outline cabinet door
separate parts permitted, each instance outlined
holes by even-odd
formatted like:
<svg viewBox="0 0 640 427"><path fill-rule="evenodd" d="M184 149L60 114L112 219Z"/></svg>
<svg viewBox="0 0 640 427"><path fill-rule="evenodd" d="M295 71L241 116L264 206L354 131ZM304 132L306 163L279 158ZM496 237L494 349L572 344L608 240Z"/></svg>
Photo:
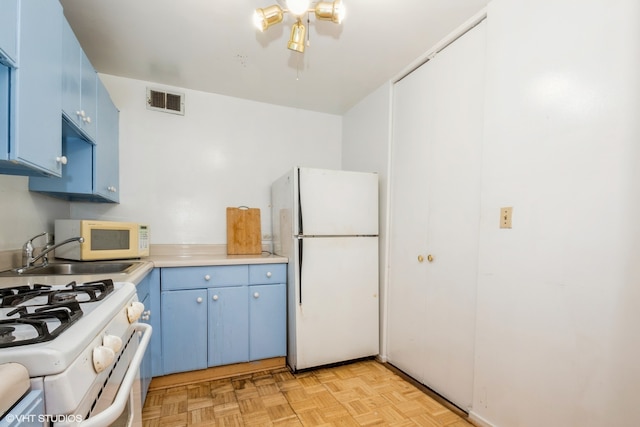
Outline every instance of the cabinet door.
<svg viewBox="0 0 640 427"><path fill-rule="evenodd" d="M96 193L111 201L115 202L119 202L119 113L112 101L106 89L100 80L97 78L98 103L97 118L97 130L94 178Z"/></svg>
<svg viewBox="0 0 640 427"><path fill-rule="evenodd" d="M2 12L0 15L0 61L8 65L16 66L17 58L17 44L18 36L17 31L18 25L18 16L19 4L18 0L2 0Z"/></svg>
<svg viewBox="0 0 640 427"><path fill-rule="evenodd" d="M391 194L392 202L389 263L388 350L389 361L464 409L472 405L477 266L479 227L480 172L484 94L484 50L486 23L481 23L394 86L393 166Z"/></svg>
<svg viewBox="0 0 640 427"><path fill-rule="evenodd" d="M91 139L96 140L97 108L97 82L98 78L96 72L85 53L81 50L80 54L81 60L80 64L81 66L81 94L80 114L81 128Z"/></svg>
<svg viewBox="0 0 640 427"><path fill-rule="evenodd" d="M267 285L253 285L249 287L249 360L256 360L286 355L286 285L283 283Z"/></svg>
<svg viewBox="0 0 640 427"><path fill-rule="evenodd" d="M164 374L202 369L207 368L207 292L204 288L196 290L166 291L161 293L162 337L162 347L163 369Z"/></svg>
<svg viewBox="0 0 640 427"><path fill-rule="evenodd" d="M57 176L61 176L61 165L57 160L61 155L61 45L63 16L61 4L56 1L22 0L20 8L20 50L19 67L14 74L14 93L10 132L11 149L10 158L41 172Z"/></svg>
<svg viewBox="0 0 640 427"><path fill-rule="evenodd" d="M249 348L248 335L249 331L248 320L248 289L245 285L240 287L226 287L212 288L208 290L209 300L209 336L208 347L209 353L208 362L209 366L216 366L249 361Z"/></svg>
<svg viewBox="0 0 640 427"><path fill-rule="evenodd" d="M63 18L62 37L62 59L61 68L62 90L62 112L69 121L79 128L81 124L79 112L80 112L81 98L80 92L81 88L81 47L73 31L67 21Z"/></svg>

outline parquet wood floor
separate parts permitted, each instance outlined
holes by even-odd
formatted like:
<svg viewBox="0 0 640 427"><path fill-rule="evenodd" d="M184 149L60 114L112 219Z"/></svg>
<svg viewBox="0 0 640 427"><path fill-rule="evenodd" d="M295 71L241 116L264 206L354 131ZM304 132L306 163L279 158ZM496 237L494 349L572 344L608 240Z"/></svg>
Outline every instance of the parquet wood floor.
<svg viewBox="0 0 640 427"><path fill-rule="evenodd" d="M370 360L336 367L320 369L295 375L285 369L150 391L143 409L143 427L218 426L390 426L467 427L471 425L458 415L447 409L435 400L376 361Z"/></svg>

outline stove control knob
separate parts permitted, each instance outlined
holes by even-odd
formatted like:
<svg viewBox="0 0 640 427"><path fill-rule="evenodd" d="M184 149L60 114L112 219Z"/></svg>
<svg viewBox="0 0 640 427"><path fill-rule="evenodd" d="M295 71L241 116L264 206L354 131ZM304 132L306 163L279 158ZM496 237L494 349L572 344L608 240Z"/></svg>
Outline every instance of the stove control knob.
<svg viewBox="0 0 640 427"><path fill-rule="evenodd" d="M113 335L105 335L103 338L103 346L112 349L114 353L118 353L122 347L123 342L121 338L117 336Z"/></svg>
<svg viewBox="0 0 640 427"><path fill-rule="evenodd" d="M93 351L93 365L97 374L103 371L112 364L115 359L115 352L110 348L103 346L97 346Z"/></svg>
<svg viewBox="0 0 640 427"><path fill-rule="evenodd" d="M129 322L132 323L139 319L144 310L144 306L141 302L135 301L131 303L131 304L127 309L127 314Z"/></svg>

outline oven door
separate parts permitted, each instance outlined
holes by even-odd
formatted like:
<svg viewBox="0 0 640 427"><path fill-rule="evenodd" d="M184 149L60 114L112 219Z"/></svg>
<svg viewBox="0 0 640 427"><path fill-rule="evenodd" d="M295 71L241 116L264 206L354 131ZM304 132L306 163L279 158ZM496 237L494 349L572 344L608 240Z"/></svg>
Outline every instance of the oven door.
<svg viewBox="0 0 640 427"><path fill-rule="evenodd" d="M104 385L99 395L92 403L88 418L75 425L79 427L105 427L109 426L120 427L140 426L142 423L141 419L142 407L139 368L151 336L151 328L148 324L137 323L134 328L134 332L126 347L118 358L110 376ZM139 336L138 332L143 332L142 337L138 343ZM63 425L55 424L56 427Z"/></svg>

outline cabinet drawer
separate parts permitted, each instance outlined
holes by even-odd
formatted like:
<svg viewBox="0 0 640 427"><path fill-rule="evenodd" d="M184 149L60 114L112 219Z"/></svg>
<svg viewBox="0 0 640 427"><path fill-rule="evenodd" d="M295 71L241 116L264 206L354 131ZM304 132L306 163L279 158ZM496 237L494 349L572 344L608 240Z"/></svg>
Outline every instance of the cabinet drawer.
<svg viewBox="0 0 640 427"><path fill-rule="evenodd" d="M261 264L257 265L249 265L249 283L253 284L286 283L286 272L287 274L286 264Z"/></svg>
<svg viewBox="0 0 640 427"><path fill-rule="evenodd" d="M231 266L221 266L187 267L161 268L161 286L162 290L192 289L199 289L220 286L239 286L248 284L248 265L235 265Z"/></svg>

